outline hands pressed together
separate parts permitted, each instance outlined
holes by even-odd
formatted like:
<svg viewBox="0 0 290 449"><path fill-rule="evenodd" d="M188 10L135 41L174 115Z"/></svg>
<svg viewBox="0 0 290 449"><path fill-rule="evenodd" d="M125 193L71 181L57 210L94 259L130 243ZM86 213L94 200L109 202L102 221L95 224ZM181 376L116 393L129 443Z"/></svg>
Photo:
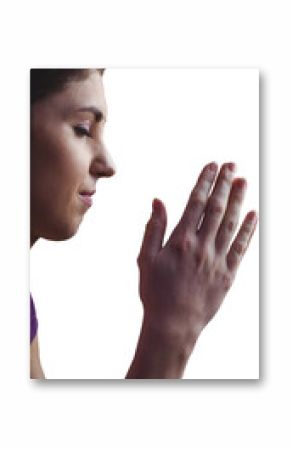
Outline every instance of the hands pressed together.
<svg viewBox="0 0 290 449"><path fill-rule="evenodd" d="M219 172L216 162L204 166L191 193L183 215L164 246L163 242L167 223L166 210L161 200L154 200L152 215L147 224L141 249L137 260L140 272L140 295L144 310L143 324L135 362L131 368L132 374L136 377L174 377L180 377L197 339L202 330L215 315L234 280L239 265L252 237L257 221L257 215L254 211L248 212L237 232L241 207L246 189L246 180L242 178L234 178L235 163L224 163ZM154 361L154 350L157 354Z"/></svg>

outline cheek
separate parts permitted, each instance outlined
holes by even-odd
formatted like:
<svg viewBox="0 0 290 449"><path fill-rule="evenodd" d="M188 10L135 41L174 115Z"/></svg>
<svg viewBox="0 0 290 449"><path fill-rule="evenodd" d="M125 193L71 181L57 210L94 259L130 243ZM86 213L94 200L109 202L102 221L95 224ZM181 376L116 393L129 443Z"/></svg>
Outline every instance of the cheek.
<svg viewBox="0 0 290 449"><path fill-rule="evenodd" d="M39 138L33 141L31 152L31 197L36 201L41 203L43 207L48 207L48 203L52 203L49 208L61 206L62 201L64 208L83 183L89 167L89 161L88 152L86 152L83 144L65 135L54 135L50 132L47 136L43 135Z"/></svg>

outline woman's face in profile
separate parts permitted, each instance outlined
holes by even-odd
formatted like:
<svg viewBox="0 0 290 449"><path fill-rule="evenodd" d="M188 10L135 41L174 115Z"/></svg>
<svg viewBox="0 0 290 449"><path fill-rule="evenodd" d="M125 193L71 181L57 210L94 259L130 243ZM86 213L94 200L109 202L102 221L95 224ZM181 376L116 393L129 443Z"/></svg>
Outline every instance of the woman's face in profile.
<svg viewBox="0 0 290 449"><path fill-rule="evenodd" d="M95 190L97 178L112 176L115 172L113 164L107 152L103 142L103 131L107 114L102 78L99 72L95 71L85 80L71 82L60 92L52 94L34 104L31 109L31 202L30 206L31 214L31 245L40 237L50 240L64 240L74 236L89 206L81 192L91 192ZM93 112L84 108L96 108L97 112Z"/></svg>

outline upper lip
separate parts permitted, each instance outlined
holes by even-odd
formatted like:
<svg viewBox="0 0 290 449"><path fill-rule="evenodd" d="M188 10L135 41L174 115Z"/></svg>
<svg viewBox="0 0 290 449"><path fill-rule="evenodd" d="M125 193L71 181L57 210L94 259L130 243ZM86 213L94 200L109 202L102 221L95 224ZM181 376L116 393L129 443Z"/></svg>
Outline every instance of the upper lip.
<svg viewBox="0 0 290 449"><path fill-rule="evenodd" d="M86 195L90 196L94 195L96 191L94 190L84 190L79 193L82 195Z"/></svg>

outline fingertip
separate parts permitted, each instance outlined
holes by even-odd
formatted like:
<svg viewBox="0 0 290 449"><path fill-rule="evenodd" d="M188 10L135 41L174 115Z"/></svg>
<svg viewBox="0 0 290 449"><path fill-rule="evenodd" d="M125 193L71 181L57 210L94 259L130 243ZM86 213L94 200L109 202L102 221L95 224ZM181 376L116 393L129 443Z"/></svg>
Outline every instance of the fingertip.
<svg viewBox="0 0 290 449"><path fill-rule="evenodd" d="M238 188L239 189L246 188L247 186L247 180L244 178L238 177L233 180L233 183L234 187Z"/></svg>
<svg viewBox="0 0 290 449"><path fill-rule="evenodd" d="M152 208L153 214L159 215L163 213L164 207L162 201L157 198L154 198L152 204Z"/></svg>
<svg viewBox="0 0 290 449"><path fill-rule="evenodd" d="M246 216L247 221L251 222L252 223L256 223L258 220L258 213L254 210L250 210L252 211L248 212L247 217Z"/></svg>
<svg viewBox="0 0 290 449"><path fill-rule="evenodd" d="M213 161L207 165L207 168L212 171L215 172L217 171L218 167L218 165L216 161Z"/></svg>
<svg viewBox="0 0 290 449"><path fill-rule="evenodd" d="M237 166L235 162L230 162L225 165L229 168L230 171L235 172L237 168Z"/></svg>
<svg viewBox="0 0 290 449"><path fill-rule="evenodd" d="M156 198L154 198L152 204L153 212L157 212L160 207L160 201Z"/></svg>

